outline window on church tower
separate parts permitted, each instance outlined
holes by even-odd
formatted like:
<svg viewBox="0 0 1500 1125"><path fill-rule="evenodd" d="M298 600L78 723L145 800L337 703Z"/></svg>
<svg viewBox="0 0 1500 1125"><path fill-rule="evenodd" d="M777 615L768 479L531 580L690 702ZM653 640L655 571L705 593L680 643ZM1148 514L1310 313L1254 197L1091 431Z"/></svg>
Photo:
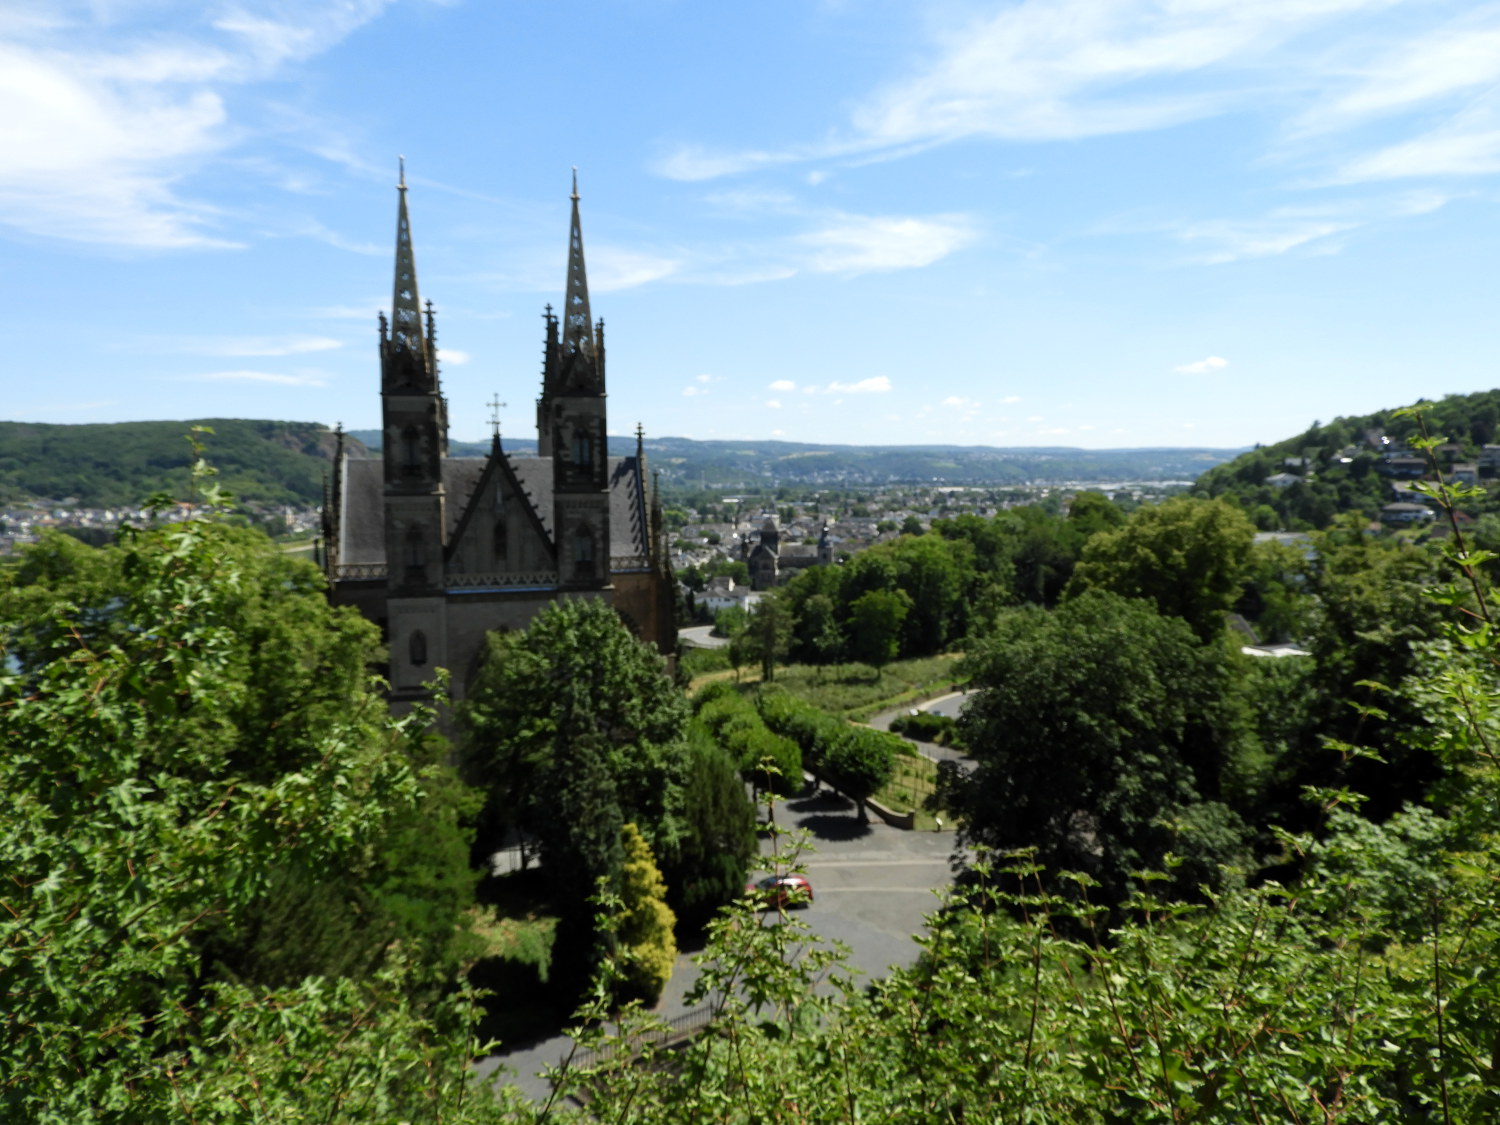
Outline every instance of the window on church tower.
<svg viewBox="0 0 1500 1125"><path fill-rule="evenodd" d="M425 569L426 560L425 539L421 527L413 527L408 530L405 539L406 564L409 578L421 578Z"/></svg>
<svg viewBox="0 0 1500 1125"><path fill-rule="evenodd" d="M492 537L494 560L504 567L508 561L508 528L505 519L499 518L494 526Z"/></svg>
<svg viewBox="0 0 1500 1125"><path fill-rule="evenodd" d="M575 570L580 573L592 573L594 558L594 538L591 529L584 527L577 532L574 538L574 558Z"/></svg>
<svg viewBox="0 0 1500 1125"><path fill-rule="evenodd" d="M416 667L424 666L427 662L428 657L427 648L427 640L423 631L417 630L411 635L409 643L409 659L411 664Z"/></svg>
<svg viewBox="0 0 1500 1125"><path fill-rule="evenodd" d="M415 427L407 427L401 434L402 471L403 475L419 475L421 471L421 448L420 435Z"/></svg>
<svg viewBox="0 0 1500 1125"><path fill-rule="evenodd" d="M592 461L591 441L587 433L581 429L576 429L573 434L572 445L572 458L574 465L581 468L590 466Z"/></svg>

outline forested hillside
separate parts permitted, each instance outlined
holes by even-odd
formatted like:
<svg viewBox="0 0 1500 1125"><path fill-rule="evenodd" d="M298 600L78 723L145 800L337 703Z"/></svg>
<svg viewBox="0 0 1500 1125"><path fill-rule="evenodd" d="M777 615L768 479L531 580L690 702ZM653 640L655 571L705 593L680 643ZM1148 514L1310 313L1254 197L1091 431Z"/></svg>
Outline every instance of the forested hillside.
<svg viewBox="0 0 1500 1125"><path fill-rule="evenodd" d="M1195 495L1229 498L1246 510L1261 531L1326 528L1339 513L1353 512L1373 520L1394 495L1391 485L1424 475L1422 466L1405 464L1414 455L1408 443L1417 436L1417 421L1394 408L1362 416L1339 418L1327 424L1315 423L1302 434L1247 452L1202 474L1194 490ZM1495 465L1481 461L1485 445L1495 443L1500 429L1500 389L1421 402L1429 432L1447 443L1437 452L1441 468L1477 463L1481 476L1492 477ZM1477 499L1464 502L1463 509L1472 516L1495 509L1494 501Z"/></svg>
<svg viewBox="0 0 1500 1125"><path fill-rule="evenodd" d="M214 431L210 444L220 481L242 503L268 502L309 506L321 504L324 475L330 470L336 436L324 426L316 423L225 419L191 421L133 422L87 425L58 425L0 422L0 502L75 499L80 507L101 508L139 505L157 491L185 497L194 455L184 437L192 426L207 426Z"/></svg>

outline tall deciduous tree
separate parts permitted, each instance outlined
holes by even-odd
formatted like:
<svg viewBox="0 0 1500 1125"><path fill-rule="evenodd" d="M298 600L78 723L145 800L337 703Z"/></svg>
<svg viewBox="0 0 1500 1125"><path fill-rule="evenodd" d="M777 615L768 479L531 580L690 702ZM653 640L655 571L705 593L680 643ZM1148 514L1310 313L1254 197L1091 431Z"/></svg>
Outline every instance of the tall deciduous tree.
<svg viewBox="0 0 1500 1125"><path fill-rule="evenodd" d="M48 540L0 579L0 834L7 854L0 926L5 1001L0 1030L0 1115L9 1121L61 1122L242 1119L350 1121L377 1112L392 1119L449 1115L472 1096L462 1064L470 1043L446 1000L420 1013L399 951L405 935L372 915L383 957L272 989L259 980L227 979L204 950L209 936L239 933L266 915L268 899L291 877L324 883L341 870L368 877L391 829L420 801L406 724L392 723L381 695L363 676L374 631L323 600L312 568L291 563L263 537L196 521L134 535L104 552ZM385 891L371 879L364 904L379 906Z"/></svg>
<svg viewBox="0 0 1500 1125"><path fill-rule="evenodd" d="M959 725L977 766L966 777L947 776L948 803L960 816L965 840L1005 849L1034 846L1046 865L1091 872L1118 901L1133 870L1159 863L1168 849L1181 854L1199 853L1201 873L1212 877L1214 860L1227 858L1222 827L1237 820L1224 806L1198 807L1220 798L1223 778L1241 749L1237 712L1229 705L1227 656L1219 646L1201 646L1183 622L1157 614L1148 603L1091 590L1049 612L1029 608L1006 615L993 637L975 648L966 661L978 691L966 706ZM1173 820L1187 825L1186 837L1171 826ZM1229 850L1240 841L1230 831Z"/></svg>
<svg viewBox="0 0 1500 1125"><path fill-rule="evenodd" d="M1070 595L1091 589L1105 589L1126 597L1151 599L1161 613L1183 618L1203 640L1222 633L1224 614L1239 596L1255 528L1239 509L1224 501L1182 497L1137 510L1119 530L1094 535L1084 548L1068 588Z"/></svg>

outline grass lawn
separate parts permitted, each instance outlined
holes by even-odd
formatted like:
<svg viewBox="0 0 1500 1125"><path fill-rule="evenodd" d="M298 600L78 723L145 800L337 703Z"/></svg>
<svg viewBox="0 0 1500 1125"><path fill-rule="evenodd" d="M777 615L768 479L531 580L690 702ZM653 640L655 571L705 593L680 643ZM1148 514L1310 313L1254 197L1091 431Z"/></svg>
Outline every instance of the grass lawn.
<svg viewBox="0 0 1500 1125"><path fill-rule="evenodd" d="M939 694L953 685L958 654L943 654L938 656L893 662L880 669L865 664L813 665L791 665L777 669L775 681L792 693L825 711L855 720L862 720L877 712Z"/></svg>

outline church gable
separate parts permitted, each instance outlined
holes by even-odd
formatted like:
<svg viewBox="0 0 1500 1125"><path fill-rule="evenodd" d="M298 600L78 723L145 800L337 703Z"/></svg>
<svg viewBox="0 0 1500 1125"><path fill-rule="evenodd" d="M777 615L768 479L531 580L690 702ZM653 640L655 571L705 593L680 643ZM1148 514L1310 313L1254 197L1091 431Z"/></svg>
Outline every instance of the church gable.
<svg viewBox="0 0 1500 1125"><path fill-rule="evenodd" d="M486 585L532 584L542 579L555 579L557 566L555 548L534 504L505 454L497 449L485 464L485 468L465 502L450 545L446 568L451 586L477 582Z"/></svg>

